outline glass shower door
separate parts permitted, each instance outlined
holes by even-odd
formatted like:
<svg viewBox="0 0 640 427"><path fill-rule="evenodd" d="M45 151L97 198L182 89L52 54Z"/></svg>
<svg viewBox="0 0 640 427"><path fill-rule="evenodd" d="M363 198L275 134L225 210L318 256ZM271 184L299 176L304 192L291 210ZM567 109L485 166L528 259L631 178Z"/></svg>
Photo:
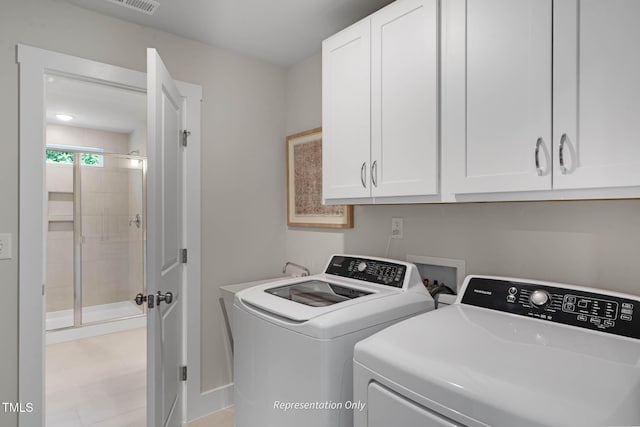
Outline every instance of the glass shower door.
<svg viewBox="0 0 640 427"><path fill-rule="evenodd" d="M138 157L102 154L98 156L99 162L92 164L81 163L80 169L81 185L81 223L82 237L81 286L82 324L101 322L136 316L144 313L144 306L137 306L134 302L135 295L144 291L145 230L144 199L144 178L145 160Z"/></svg>

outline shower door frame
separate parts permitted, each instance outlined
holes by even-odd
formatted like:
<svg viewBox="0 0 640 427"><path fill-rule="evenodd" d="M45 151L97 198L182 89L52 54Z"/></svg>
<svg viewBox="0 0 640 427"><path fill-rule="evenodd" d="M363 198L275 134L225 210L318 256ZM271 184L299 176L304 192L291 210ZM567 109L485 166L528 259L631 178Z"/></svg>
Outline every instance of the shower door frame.
<svg viewBox="0 0 640 427"><path fill-rule="evenodd" d="M19 242L18 397L18 402L32 404L33 412L21 412L18 416L18 427L41 427L45 425L45 340L44 303L46 224L44 212L45 202L45 106L44 79L46 74L57 74L139 91L146 92L146 73L30 46L18 44L16 49L19 68L19 143L20 147L19 182ZM185 162L186 207L184 216L185 242L189 250L189 261L183 270L184 332L183 359L189 367L189 380L182 389L183 417L189 421L230 405L232 397L232 385L201 392L200 334L201 326L201 229L200 192L201 114L202 86L175 81L186 102L187 118L186 128L191 132Z"/></svg>
<svg viewBox="0 0 640 427"><path fill-rule="evenodd" d="M68 152L74 154L73 171L73 293L73 305L72 309L73 319L72 325L47 330L45 318L45 331L49 332L71 330L79 327L105 324L140 317L147 314L147 307L142 304L142 310L139 314L135 314L89 322L84 321L83 316L84 303L83 298L83 251L82 247L84 243L82 212L82 171L81 154L97 154L97 152L72 147L64 148L48 148L45 143L45 150ZM143 262L142 269L142 288L137 292L147 293L146 274L146 208L146 194L147 162L146 157L127 154L99 152L99 155L105 158L120 158L130 160L139 160L144 162L141 169L142 189L141 211L142 219ZM49 72L48 76L57 74ZM47 312L45 307L45 317Z"/></svg>

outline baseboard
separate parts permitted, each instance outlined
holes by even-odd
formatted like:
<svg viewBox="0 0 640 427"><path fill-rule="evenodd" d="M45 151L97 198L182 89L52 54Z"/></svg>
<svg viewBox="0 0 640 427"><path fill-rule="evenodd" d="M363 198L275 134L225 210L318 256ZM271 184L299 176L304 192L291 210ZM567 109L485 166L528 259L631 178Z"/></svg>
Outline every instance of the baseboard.
<svg viewBox="0 0 640 427"><path fill-rule="evenodd" d="M106 334L124 331L139 328L147 327L147 319L145 315L93 325L88 325L76 328L48 331L46 333L46 345L54 344Z"/></svg>
<svg viewBox="0 0 640 427"><path fill-rule="evenodd" d="M198 419L233 405L233 398L234 384L232 383L219 387L218 388L202 392L195 402L193 398L187 404L188 407L187 412L188 422Z"/></svg>

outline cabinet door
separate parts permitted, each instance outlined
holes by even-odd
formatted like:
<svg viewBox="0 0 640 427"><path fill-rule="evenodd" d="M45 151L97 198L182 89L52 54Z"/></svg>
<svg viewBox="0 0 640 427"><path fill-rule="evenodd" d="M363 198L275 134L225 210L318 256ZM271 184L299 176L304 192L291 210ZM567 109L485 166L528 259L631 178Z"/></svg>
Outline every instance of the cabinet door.
<svg viewBox="0 0 640 427"><path fill-rule="evenodd" d="M443 95L444 114L443 145L450 144L451 149L448 164L452 169L449 173L454 193L474 193L542 190L551 188L551 163L550 159L552 88L551 83L552 63L552 0L451 0L444 3L443 20L445 28L443 77L445 84Z"/></svg>
<svg viewBox="0 0 640 427"><path fill-rule="evenodd" d="M432 195L438 193L438 65L438 13L436 0L404 0L393 3L372 16L371 33L372 41L372 101L372 142L371 160L372 194L377 197L394 196Z"/></svg>
<svg viewBox="0 0 640 427"><path fill-rule="evenodd" d="M369 173L370 145L370 20L363 20L323 42L323 168L323 199L370 197Z"/></svg>
<svg viewBox="0 0 640 427"><path fill-rule="evenodd" d="M589 188L631 186L640 185L640 50L637 45L640 40L640 2L636 0L559 0L554 4L554 188Z"/></svg>

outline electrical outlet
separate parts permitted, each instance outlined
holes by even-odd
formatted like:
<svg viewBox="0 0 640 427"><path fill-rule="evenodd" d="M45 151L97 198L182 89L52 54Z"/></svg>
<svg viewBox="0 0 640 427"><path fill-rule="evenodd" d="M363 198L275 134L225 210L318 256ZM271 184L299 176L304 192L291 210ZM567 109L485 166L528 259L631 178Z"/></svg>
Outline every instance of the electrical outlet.
<svg viewBox="0 0 640 427"><path fill-rule="evenodd" d="M403 237L403 218L392 217L391 222L391 237L395 239L402 239Z"/></svg>
<svg viewBox="0 0 640 427"><path fill-rule="evenodd" d="M11 242L12 244L11 234L0 234L0 260L5 259L12 259L12 247Z"/></svg>

